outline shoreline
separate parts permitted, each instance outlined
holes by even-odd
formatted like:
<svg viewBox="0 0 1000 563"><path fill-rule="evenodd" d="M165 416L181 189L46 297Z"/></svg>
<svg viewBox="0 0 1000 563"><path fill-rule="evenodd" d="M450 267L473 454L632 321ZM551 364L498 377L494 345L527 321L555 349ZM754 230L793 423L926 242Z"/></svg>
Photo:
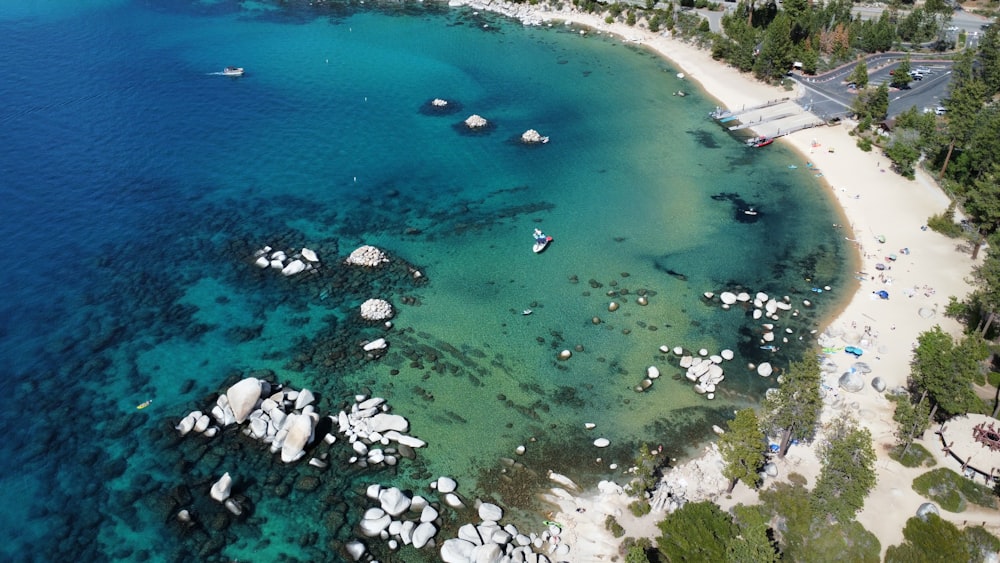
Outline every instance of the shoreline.
<svg viewBox="0 0 1000 563"><path fill-rule="evenodd" d="M961 324L943 316L950 295L961 299L972 289L965 279L974 264L968 251L956 248L959 242L924 228L928 216L943 212L951 202L928 175L918 168L916 181L909 181L888 170L889 160L876 152L862 153L850 135L847 123L802 130L778 139L824 175L819 182L839 211L839 227L856 248L850 269L867 274L850 285L851 296L817 327L819 343L833 347L850 342L866 350L864 358L889 389L907 384L911 351L919 334L937 325L950 334L960 334ZM916 474L888 458L888 448L895 444L892 403L869 385L852 394L839 389L837 378L858 360L847 353L826 353L823 383L828 390L820 420L825 424L836 417L851 416L872 433L878 481L856 519L879 538L883 558L888 546L902 543L905 522L926 499L913 492L909 482ZM708 52L677 39L620 23L607 24L599 16L570 9L554 10L549 6L451 0L448 5L498 13L530 25L571 25L614 36L627 43L643 45L681 71L708 96L728 108L753 105L783 97L796 98L800 93L766 85L712 58ZM618 556L619 541L604 526L606 516L614 516L629 537L654 539L659 533L656 524L666 513L655 511L637 519L627 508L632 499L617 487L604 486L572 495L555 486L543 499L559 507L554 519L564 524L564 541L573 547L569 561L609 561ZM738 503L756 504L758 494L741 483L728 496L717 450L712 442L701 453L670 470L662 479L687 488L687 500L711 500L726 509ZM821 440L819 436L812 443L794 446L784 460L777 460L779 477L767 479L761 488L786 479L790 472L800 473L812 485L821 470L815 447ZM961 527L968 515L942 512L942 517ZM876 298L875 291L888 290L889 300ZM936 437L929 431L922 440L930 442Z"/></svg>

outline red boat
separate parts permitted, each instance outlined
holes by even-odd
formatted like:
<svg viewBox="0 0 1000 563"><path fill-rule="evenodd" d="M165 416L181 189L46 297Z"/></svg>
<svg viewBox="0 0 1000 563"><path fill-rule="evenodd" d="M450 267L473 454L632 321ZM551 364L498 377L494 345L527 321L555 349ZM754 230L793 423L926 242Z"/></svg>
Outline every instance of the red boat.
<svg viewBox="0 0 1000 563"><path fill-rule="evenodd" d="M752 146L755 148L763 147L773 143L774 139L772 138L760 138L754 142Z"/></svg>

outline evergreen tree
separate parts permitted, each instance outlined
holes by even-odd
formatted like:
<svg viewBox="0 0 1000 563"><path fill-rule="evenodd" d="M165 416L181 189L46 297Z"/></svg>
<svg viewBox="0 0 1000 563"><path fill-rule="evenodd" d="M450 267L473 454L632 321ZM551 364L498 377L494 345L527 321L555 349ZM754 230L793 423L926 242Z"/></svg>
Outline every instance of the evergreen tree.
<svg viewBox="0 0 1000 563"><path fill-rule="evenodd" d="M956 147L964 148L973 133L979 125L979 114L983 107L986 91L986 84L974 74L973 65L974 52L970 51L965 51L953 67L953 76L949 98L945 101L945 106L948 110L947 119L948 126L946 134L949 142L948 150L938 178L943 177L946 171L953 151Z"/></svg>
<svg viewBox="0 0 1000 563"><path fill-rule="evenodd" d="M874 120L878 121L882 121L886 119L888 113L889 101L888 86L883 81L876 89L869 101L869 113Z"/></svg>
<svg viewBox="0 0 1000 563"><path fill-rule="evenodd" d="M909 55L907 54L894 71L892 75L891 84L893 87L900 88L907 88L912 79L910 72L912 70Z"/></svg>
<svg viewBox="0 0 1000 563"><path fill-rule="evenodd" d="M735 418L727 422L728 430L718 439L718 446L725 464L723 475L731 480L727 492L732 492L737 482L741 480L753 489L760 483L759 471L764 463L765 436L761 428L756 414L753 409L747 408L737 412Z"/></svg>
<svg viewBox="0 0 1000 563"><path fill-rule="evenodd" d="M841 420L832 424L828 430L829 438L820 446L820 456L822 463L822 468L812 493L813 503L819 513L827 515L840 523L849 523L863 506L866 498L876 482L876 474L875 467L876 457L869 430Z"/></svg>
<svg viewBox="0 0 1000 563"><path fill-rule="evenodd" d="M662 534L657 539L657 546L661 555L672 563L690 562L697 563L712 561L724 561L730 545L737 531L730 515L722 511L713 502L703 501L694 503L686 503L673 513L668 515L657 525Z"/></svg>
<svg viewBox="0 0 1000 563"><path fill-rule="evenodd" d="M864 89L868 85L869 81L868 67L864 58L861 58L848 79L849 82L853 82L858 90Z"/></svg>
<svg viewBox="0 0 1000 563"><path fill-rule="evenodd" d="M932 420L939 409L949 415L961 414L976 410L981 405L972 388L973 372L968 365L969 359L961 357L967 353L964 347L957 348L952 337L937 326L919 335L918 342L911 365L911 378L924 393L932 399L933 404L928 417ZM984 358L978 358L973 362L978 362Z"/></svg>
<svg viewBox="0 0 1000 563"><path fill-rule="evenodd" d="M905 540L902 545L888 547L885 559L886 563L936 562L983 561L983 553L970 553L974 549L969 538L953 524L940 518L937 514L928 514L923 517L912 517L907 521L903 531Z"/></svg>
<svg viewBox="0 0 1000 563"><path fill-rule="evenodd" d="M897 444L903 446L902 456L906 454L914 439L922 435L929 426L929 412L928 401L923 400L916 404L911 401L910 394L889 396L896 404L893 419L897 424L895 435L897 439Z"/></svg>
<svg viewBox="0 0 1000 563"><path fill-rule="evenodd" d="M769 535L768 519L763 513L760 506L745 506L741 504L733 508L738 533L729 545L726 561L733 563L773 563L779 560L777 550Z"/></svg>
<svg viewBox="0 0 1000 563"><path fill-rule="evenodd" d="M791 38L791 23L787 14L780 12L778 14L766 29L763 41L754 65L754 73L759 79L772 80L782 76L792 68L793 58L793 44Z"/></svg>
<svg viewBox="0 0 1000 563"><path fill-rule="evenodd" d="M979 43L979 59L981 76L986 88L985 97L988 99L1000 92L1000 30L997 25L993 25L984 32Z"/></svg>
<svg viewBox="0 0 1000 563"><path fill-rule="evenodd" d="M814 437L822 406L820 391L821 376L818 362L813 360L792 363L782 376L782 384L766 398L763 403L765 426L775 433L780 433L781 439L778 453L779 457L784 457L793 440L810 440Z"/></svg>

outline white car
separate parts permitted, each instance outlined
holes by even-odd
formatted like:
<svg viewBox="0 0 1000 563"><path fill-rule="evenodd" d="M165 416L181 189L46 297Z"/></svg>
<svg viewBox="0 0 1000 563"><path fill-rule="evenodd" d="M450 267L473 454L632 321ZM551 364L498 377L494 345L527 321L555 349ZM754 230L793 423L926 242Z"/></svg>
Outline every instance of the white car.
<svg viewBox="0 0 1000 563"><path fill-rule="evenodd" d="M935 114L940 116L945 114L948 110L944 107L939 105L940 106L935 107L934 112Z"/></svg>

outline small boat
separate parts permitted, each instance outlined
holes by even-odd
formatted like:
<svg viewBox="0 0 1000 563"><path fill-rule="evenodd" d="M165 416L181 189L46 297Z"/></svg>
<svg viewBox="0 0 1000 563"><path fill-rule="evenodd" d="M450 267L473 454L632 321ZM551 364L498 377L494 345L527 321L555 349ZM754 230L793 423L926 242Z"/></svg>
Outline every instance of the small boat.
<svg viewBox="0 0 1000 563"><path fill-rule="evenodd" d="M758 215L758 211L751 207L743 211L744 214L750 216L754 216Z"/></svg>
<svg viewBox="0 0 1000 563"><path fill-rule="evenodd" d="M550 236L545 235L542 231L536 228L533 235L535 240L533 247L533 253L540 253L544 251L551 242L554 239Z"/></svg>
<svg viewBox="0 0 1000 563"><path fill-rule="evenodd" d="M768 145L773 143L775 139L771 138L761 137L754 142L752 146L755 148L760 148Z"/></svg>
<svg viewBox="0 0 1000 563"><path fill-rule="evenodd" d="M773 345L763 345L765 346L760 346L760 349L763 350L767 351L776 352L780 350L781 349L777 346Z"/></svg>
<svg viewBox="0 0 1000 563"><path fill-rule="evenodd" d="M148 400L143 402L137 405L135 409L140 410L144 409L149 406L154 401L151 399Z"/></svg>
<svg viewBox="0 0 1000 563"><path fill-rule="evenodd" d="M223 75L228 76L242 76L244 73L244 69L241 67L226 66L222 72Z"/></svg>
<svg viewBox="0 0 1000 563"><path fill-rule="evenodd" d="M532 309L525 309L522 311L522 315L526 315L524 316L530 315L534 312L533 311Z"/></svg>

